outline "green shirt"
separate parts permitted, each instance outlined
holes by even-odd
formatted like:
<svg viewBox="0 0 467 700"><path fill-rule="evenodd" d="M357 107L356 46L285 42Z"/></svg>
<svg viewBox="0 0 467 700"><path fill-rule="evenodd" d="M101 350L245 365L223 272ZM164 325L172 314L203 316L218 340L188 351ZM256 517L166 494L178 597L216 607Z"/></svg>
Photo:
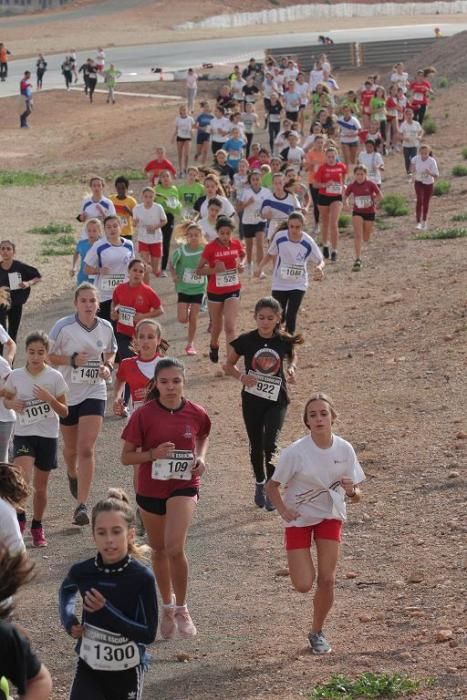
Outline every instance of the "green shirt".
<svg viewBox="0 0 467 700"><path fill-rule="evenodd" d="M205 294L207 279L206 275L200 276L201 282L189 281L198 265L205 246L201 246L195 251L190 250L186 245L182 245L175 250L172 256L171 261L176 274L180 281L176 281L176 289L177 293L181 293L189 295L194 295Z"/></svg>
<svg viewBox="0 0 467 700"><path fill-rule="evenodd" d="M385 99L381 98L373 97L370 102L371 115L374 120L381 121L386 121L385 103Z"/></svg>
<svg viewBox="0 0 467 700"><path fill-rule="evenodd" d="M179 186L178 185L178 190L181 203L183 208L188 210L191 212L194 208L194 204L200 197L204 196L205 192L204 186L199 182L195 182L191 184L185 183Z"/></svg>
<svg viewBox="0 0 467 700"><path fill-rule="evenodd" d="M274 173L270 172L265 174L262 178L261 182L262 186L271 190L272 190L272 186L273 178Z"/></svg>
<svg viewBox="0 0 467 700"><path fill-rule="evenodd" d="M155 188L155 202L161 205L166 213L170 213L175 216L181 213L182 207L178 188L174 185L167 188L159 184L157 184Z"/></svg>

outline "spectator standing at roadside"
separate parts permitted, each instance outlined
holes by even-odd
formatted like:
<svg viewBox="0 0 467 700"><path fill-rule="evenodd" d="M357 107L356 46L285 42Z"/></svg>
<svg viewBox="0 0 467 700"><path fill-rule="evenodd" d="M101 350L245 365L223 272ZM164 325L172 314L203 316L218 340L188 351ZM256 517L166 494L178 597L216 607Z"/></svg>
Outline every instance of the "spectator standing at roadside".
<svg viewBox="0 0 467 700"><path fill-rule="evenodd" d="M12 54L5 46L3 42L0 42L0 79L3 83L6 79L8 74L8 57Z"/></svg>
<svg viewBox="0 0 467 700"><path fill-rule="evenodd" d="M20 128L29 128L27 120L32 111L33 100L32 95L32 85L30 81L31 75L31 71L25 71L23 77L20 82L20 93L25 108L20 115Z"/></svg>
<svg viewBox="0 0 467 700"><path fill-rule="evenodd" d="M109 68L104 72L104 82L108 92L106 101L108 105L110 102L115 105L115 100L114 91L116 84L117 80L121 77L122 73L115 68L114 64L110 64Z"/></svg>
<svg viewBox="0 0 467 700"><path fill-rule="evenodd" d="M47 69L47 62L44 57L40 52L36 64L37 88L37 89L41 89L43 85L43 77Z"/></svg>
<svg viewBox="0 0 467 700"><path fill-rule="evenodd" d="M105 53L103 49L104 48L98 47L97 55L95 61L96 69L98 73L103 73L105 65Z"/></svg>
<svg viewBox="0 0 467 700"><path fill-rule="evenodd" d="M198 76L191 67L189 68L187 73L186 80L187 106L188 111L191 115L194 110L194 106L198 88Z"/></svg>

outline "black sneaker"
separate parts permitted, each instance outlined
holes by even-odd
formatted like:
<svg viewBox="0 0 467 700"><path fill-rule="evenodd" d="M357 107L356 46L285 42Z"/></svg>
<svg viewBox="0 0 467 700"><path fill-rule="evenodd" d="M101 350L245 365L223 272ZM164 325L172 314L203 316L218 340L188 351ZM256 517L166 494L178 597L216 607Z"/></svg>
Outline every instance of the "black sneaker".
<svg viewBox="0 0 467 700"><path fill-rule="evenodd" d="M325 259L329 259L329 246L325 245L323 245L323 256Z"/></svg>
<svg viewBox="0 0 467 700"><path fill-rule="evenodd" d="M86 505L84 504L79 504L74 513L72 524L80 526L88 525L90 521L89 518Z"/></svg>
<svg viewBox="0 0 467 700"><path fill-rule="evenodd" d="M266 511L272 512L272 511L276 510L276 508L271 501L267 495L266 494L264 501L264 506Z"/></svg>
<svg viewBox="0 0 467 700"><path fill-rule="evenodd" d="M210 345L209 355L209 359L214 363L218 363L219 359L219 347L214 347Z"/></svg>
<svg viewBox="0 0 467 700"><path fill-rule="evenodd" d="M77 499L78 489L78 481L76 477L72 477L68 474L67 474L70 492L73 498Z"/></svg>
<svg viewBox="0 0 467 700"><path fill-rule="evenodd" d="M256 483L255 488L254 503L255 501L256 506L260 508L264 508L265 504L264 484L260 484Z"/></svg>
<svg viewBox="0 0 467 700"><path fill-rule="evenodd" d="M357 258L354 263L352 269L353 273L354 272L360 271L362 266L362 262L360 258Z"/></svg>
<svg viewBox="0 0 467 700"><path fill-rule="evenodd" d="M337 260L337 251L332 251L330 256L331 262L336 262Z"/></svg>

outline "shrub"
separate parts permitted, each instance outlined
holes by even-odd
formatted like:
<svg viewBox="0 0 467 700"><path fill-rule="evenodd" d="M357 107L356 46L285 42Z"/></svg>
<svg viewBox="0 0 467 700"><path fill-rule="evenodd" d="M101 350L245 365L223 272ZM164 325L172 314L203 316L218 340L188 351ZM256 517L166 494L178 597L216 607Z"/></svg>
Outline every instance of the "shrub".
<svg viewBox="0 0 467 700"><path fill-rule="evenodd" d="M446 77L440 77L437 82L437 87L443 89L449 87L449 79Z"/></svg>
<svg viewBox="0 0 467 700"><path fill-rule="evenodd" d="M462 157L465 159L467 159L467 148L464 148L462 151Z"/></svg>
<svg viewBox="0 0 467 700"><path fill-rule="evenodd" d="M352 698L391 698L414 694L423 686L429 686L433 684L433 679L415 680L397 673L393 674L365 672L353 681L342 674L333 675L329 682L315 687L311 694L310 698L324 698L348 700Z"/></svg>
<svg viewBox="0 0 467 700"><path fill-rule="evenodd" d="M409 209L407 201L402 195L396 194L385 195L381 203L381 206L387 216L397 217L400 216L404 216L409 213Z"/></svg>
<svg viewBox="0 0 467 700"><path fill-rule="evenodd" d="M450 191L451 187L451 183L446 180L441 179L437 181L436 182L434 186L433 193L436 196L442 196L446 194Z"/></svg>
<svg viewBox="0 0 467 700"><path fill-rule="evenodd" d="M72 225L68 224L64 224L52 222L45 226L34 227L28 231L28 233L44 235L69 234L73 233L73 229Z"/></svg>
<svg viewBox="0 0 467 700"><path fill-rule="evenodd" d="M0 186L36 186L42 184L47 180L47 176L41 175L41 174L29 171L16 171L0 170Z"/></svg>
<svg viewBox="0 0 467 700"><path fill-rule="evenodd" d="M463 177L467 176L467 166L461 165L456 165L452 170L452 175L456 177Z"/></svg>
<svg viewBox="0 0 467 700"><path fill-rule="evenodd" d="M437 126L433 119L429 117L423 121L423 129L426 135L431 135L437 132Z"/></svg>
<svg viewBox="0 0 467 700"><path fill-rule="evenodd" d="M416 240L442 240L447 239L462 238L467 237L467 228L462 228L450 227L452 228L439 229L433 230L435 231L426 232L416 235Z"/></svg>
<svg viewBox="0 0 467 700"><path fill-rule="evenodd" d="M460 213L462 214L458 214L451 217L451 221L458 222L460 222L467 221L467 213Z"/></svg>
<svg viewBox="0 0 467 700"><path fill-rule="evenodd" d="M344 229L348 227L350 224L352 219L351 215L343 213L342 212L339 216L338 222L338 226L340 229Z"/></svg>

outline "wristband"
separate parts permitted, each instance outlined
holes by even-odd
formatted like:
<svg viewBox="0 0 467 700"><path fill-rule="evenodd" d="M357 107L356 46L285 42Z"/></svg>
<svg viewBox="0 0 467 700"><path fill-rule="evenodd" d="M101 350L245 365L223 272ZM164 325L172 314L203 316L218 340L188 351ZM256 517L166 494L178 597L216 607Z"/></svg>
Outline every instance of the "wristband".
<svg viewBox="0 0 467 700"><path fill-rule="evenodd" d="M111 373L113 372L114 368L114 366L109 361L105 361L107 362L104 362L104 366L108 368Z"/></svg>

